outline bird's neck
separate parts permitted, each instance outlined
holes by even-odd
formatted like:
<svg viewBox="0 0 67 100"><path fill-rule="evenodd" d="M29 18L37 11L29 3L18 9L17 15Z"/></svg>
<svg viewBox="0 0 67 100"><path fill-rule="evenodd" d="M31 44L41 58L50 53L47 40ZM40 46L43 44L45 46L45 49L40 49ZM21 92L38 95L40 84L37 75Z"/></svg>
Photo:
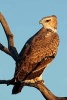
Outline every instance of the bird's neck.
<svg viewBox="0 0 67 100"><path fill-rule="evenodd" d="M57 29L50 27L50 28L53 32L57 32Z"/></svg>
<svg viewBox="0 0 67 100"><path fill-rule="evenodd" d="M57 29L50 27L45 28L48 30L54 31L52 32L57 32Z"/></svg>

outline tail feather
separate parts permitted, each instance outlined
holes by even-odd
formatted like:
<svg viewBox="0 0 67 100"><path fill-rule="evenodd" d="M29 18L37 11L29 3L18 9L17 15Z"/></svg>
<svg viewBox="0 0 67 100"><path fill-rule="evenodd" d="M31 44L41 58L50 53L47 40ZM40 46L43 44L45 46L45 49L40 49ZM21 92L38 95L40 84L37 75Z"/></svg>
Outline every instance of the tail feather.
<svg viewBox="0 0 67 100"><path fill-rule="evenodd" d="M12 94L16 94L20 93L24 85L20 83L19 83L15 85L14 86L12 92Z"/></svg>

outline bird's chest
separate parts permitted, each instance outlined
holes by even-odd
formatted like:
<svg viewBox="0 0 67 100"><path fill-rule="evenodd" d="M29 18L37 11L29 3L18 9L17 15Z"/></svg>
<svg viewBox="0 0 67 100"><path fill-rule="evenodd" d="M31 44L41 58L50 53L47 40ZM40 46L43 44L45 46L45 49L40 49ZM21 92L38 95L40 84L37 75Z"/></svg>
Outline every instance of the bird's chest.
<svg viewBox="0 0 67 100"><path fill-rule="evenodd" d="M48 33L45 35L39 36L39 37L35 39L32 43L31 49L30 58L32 58L31 61L33 58L35 62L36 61L38 60L39 61L46 56L51 56L52 54L56 54L58 45L59 43L59 37L58 39L57 35L49 33ZM35 58L36 59L34 59L34 58Z"/></svg>

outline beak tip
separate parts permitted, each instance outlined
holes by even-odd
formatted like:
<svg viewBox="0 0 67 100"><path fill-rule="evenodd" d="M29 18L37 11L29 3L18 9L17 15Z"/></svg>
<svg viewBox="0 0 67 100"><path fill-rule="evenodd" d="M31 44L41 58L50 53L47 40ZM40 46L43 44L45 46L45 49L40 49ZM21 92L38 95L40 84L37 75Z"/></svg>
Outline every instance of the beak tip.
<svg viewBox="0 0 67 100"><path fill-rule="evenodd" d="M39 24L42 24L40 19Z"/></svg>

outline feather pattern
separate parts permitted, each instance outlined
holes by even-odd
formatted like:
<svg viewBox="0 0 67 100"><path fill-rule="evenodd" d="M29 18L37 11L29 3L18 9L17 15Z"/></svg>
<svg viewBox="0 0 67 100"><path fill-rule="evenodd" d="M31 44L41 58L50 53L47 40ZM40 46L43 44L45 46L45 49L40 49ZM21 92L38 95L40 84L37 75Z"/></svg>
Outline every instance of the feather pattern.
<svg viewBox="0 0 67 100"><path fill-rule="evenodd" d="M16 64L16 68L15 72L14 77L17 82L20 82L20 84L15 85L13 88L12 92L13 94L18 93L20 92L23 86L21 83L21 81L29 80L33 79L33 80L37 77L38 77L42 74L44 70L51 61L52 63L52 61L55 57L57 53L59 42L59 37L57 33L53 31L54 29L52 31L52 28L55 28L54 26L54 22L56 18L55 16L51 16L53 17L47 17L51 20L48 20L51 21L52 20L51 26L50 26L50 22L47 24L45 24L47 28L48 27L47 29L45 28L44 27L40 29L37 33L30 38L25 44L19 55L18 60ZM40 22L43 23L44 23L45 18ZM50 27L53 26L52 27L51 29L49 29L48 28ZM55 21L55 25L57 24ZM53 19L51 19L49 18L51 18ZM54 20L53 18L54 17ZM46 21L45 22L46 23Z"/></svg>

